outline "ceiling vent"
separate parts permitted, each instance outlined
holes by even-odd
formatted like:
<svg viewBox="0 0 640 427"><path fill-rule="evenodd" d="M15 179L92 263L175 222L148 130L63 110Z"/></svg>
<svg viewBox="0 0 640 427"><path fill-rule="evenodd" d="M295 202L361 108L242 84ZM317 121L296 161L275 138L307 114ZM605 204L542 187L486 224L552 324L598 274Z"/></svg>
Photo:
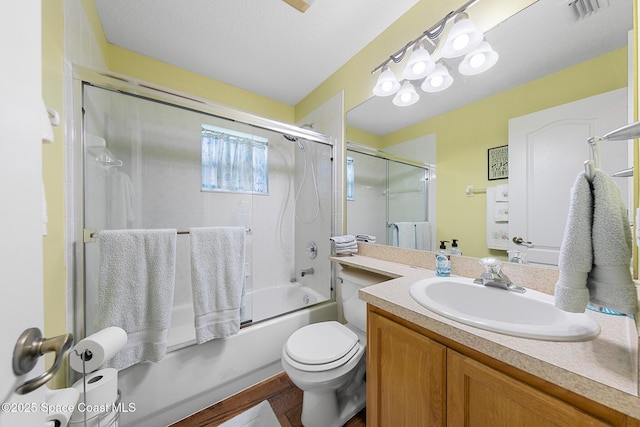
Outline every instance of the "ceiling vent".
<svg viewBox="0 0 640 427"><path fill-rule="evenodd" d="M602 9L610 6L610 0L563 0L561 3L563 7L564 16L568 23L576 23L592 15Z"/></svg>

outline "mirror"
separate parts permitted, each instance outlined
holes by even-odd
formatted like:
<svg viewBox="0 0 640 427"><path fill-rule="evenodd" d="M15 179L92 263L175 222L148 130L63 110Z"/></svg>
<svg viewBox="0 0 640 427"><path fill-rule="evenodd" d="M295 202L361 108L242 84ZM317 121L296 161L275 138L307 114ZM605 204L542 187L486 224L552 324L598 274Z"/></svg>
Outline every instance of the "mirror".
<svg viewBox="0 0 640 427"><path fill-rule="evenodd" d="M435 224L434 232L438 240L458 239L464 255L479 257L490 255L506 258L507 252L487 249L485 195L465 192L469 185L481 192L485 188L508 183L507 179L488 180L488 150L509 144L509 120L535 112L627 86L629 63L626 45L633 26L632 0L611 1L609 6L579 20L573 20L561 7L565 2L539 1L486 33L486 39L500 55L498 63L491 69L480 75L463 78L454 71L458 63L447 63L455 83L444 92L429 94L419 91L422 99L411 107L395 107L389 98L373 97L347 113L347 140L396 153L407 158L436 164L437 180L435 201L437 214L432 220ZM424 158L424 150L438 153L434 158ZM432 139L435 145L434 151L428 144ZM509 170L509 176L519 171Z"/></svg>

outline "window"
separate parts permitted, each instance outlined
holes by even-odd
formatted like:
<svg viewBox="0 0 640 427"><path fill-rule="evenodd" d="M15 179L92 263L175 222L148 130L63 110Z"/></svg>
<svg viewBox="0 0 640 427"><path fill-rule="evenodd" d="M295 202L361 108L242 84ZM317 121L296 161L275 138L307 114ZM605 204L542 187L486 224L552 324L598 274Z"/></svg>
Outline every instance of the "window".
<svg viewBox="0 0 640 427"><path fill-rule="evenodd" d="M268 139L263 137L248 134L228 129L202 124L201 135L202 191L233 192L268 194Z"/></svg>
<svg viewBox="0 0 640 427"><path fill-rule="evenodd" d="M346 197L349 202L355 200L354 196L355 176L355 171L354 158L347 155L346 168Z"/></svg>

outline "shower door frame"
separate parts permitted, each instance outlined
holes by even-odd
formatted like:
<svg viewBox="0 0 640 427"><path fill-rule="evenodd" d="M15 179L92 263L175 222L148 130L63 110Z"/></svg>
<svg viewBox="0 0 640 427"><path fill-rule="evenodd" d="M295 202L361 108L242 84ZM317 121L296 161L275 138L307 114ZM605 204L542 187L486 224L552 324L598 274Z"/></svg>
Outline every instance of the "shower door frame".
<svg viewBox="0 0 640 427"><path fill-rule="evenodd" d="M426 221L431 222L434 229L436 225L435 220L435 211L430 205L435 189L436 166L433 164L419 162L408 159L380 150L376 148L352 142L346 142L346 148L347 156L349 151L385 160L385 178L386 182L385 189L385 210L388 245L391 245L391 241L389 229L390 225L389 218L389 161L422 169L425 171L425 203L426 201L425 211Z"/></svg>
<svg viewBox="0 0 640 427"><path fill-rule="evenodd" d="M338 149L335 138L307 129L263 117L209 100L114 73L98 71L79 66L73 66L73 97L72 101L73 123L70 139L71 143L69 173L74 191L67 195L67 204L73 218L72 224L67 233L68 239L71 244L73 263L72 272L69 276L69 289L72 293L73 311L73 331L78 340L84 338L86 333L86 322L85 309L86 305L84 244L88 241L84 228L84 203L86 199L84 180L84 134L83 89L86 84L103 89L135 95L146 99L245 124L266 130L301 138L331 147L331 159L336 159ZM337 198L342 196L342 192L336 191L336 161L332 165L332 186L331 213L339 204ZM335 280L336 270L334 263L330 263L330 284L331 294L330 301L335 301L336 296L333 284ZM337 216L331 215L330 227L332 236L337 228ZM73 381L76 375L70 369L67 376Z"/></svg>

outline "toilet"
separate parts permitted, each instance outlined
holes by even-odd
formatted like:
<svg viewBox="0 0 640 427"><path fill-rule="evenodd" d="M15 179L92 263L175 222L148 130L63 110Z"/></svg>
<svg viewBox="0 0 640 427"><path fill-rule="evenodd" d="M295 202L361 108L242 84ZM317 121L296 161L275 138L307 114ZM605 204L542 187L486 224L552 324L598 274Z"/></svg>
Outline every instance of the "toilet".
<svg viewBox="0 0 640 427"><path fill-rule="evenodd" d="M338 283L342 282L339 295L346 324L335 321L328 321L307 325L297 330L289 337L282 350L282 363L284 370L295 385L303 391L302 424L306 427L339 427L365 407L366 400L365 383L366 311L366 303L358 298L358 288L382 282L389 278L362 270L344 269L338 274Z"/></svg>

